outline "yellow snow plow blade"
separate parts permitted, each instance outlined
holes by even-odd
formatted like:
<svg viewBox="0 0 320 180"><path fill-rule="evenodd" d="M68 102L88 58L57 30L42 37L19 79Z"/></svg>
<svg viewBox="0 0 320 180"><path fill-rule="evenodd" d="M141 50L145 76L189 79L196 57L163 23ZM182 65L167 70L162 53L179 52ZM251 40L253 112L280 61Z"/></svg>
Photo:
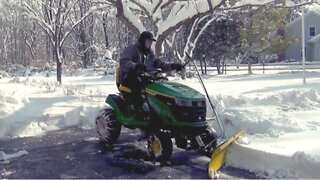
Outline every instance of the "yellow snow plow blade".
<svg viewBox="0 0 320 180"><path fill-rule="evenodd" d="M211 156L211 160L208 167L208 173L210 178L213 178L213 176L220 168L224 163L226 152L230 144L240 137L244 135L245 133L245 131L243 129L236 134L225 142L218 146L213 152Z"/></svg>

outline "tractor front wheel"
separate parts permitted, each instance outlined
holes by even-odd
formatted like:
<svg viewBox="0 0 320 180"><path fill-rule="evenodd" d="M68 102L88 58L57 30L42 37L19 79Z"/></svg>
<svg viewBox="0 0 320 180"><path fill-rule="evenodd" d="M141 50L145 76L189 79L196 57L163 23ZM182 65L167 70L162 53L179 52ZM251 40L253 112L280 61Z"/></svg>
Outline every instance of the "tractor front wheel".
<svg viewBox="0 0 320 180"><path fill-rule="evenodd" d="M150 155L152 159L161 163L165 163L165 162L169 161L170 158L172 154L173 149L173 145L172 143L170 134L165 132L158 131L158 132L153 133L149 136L148 141L148 150Z"/></svg>

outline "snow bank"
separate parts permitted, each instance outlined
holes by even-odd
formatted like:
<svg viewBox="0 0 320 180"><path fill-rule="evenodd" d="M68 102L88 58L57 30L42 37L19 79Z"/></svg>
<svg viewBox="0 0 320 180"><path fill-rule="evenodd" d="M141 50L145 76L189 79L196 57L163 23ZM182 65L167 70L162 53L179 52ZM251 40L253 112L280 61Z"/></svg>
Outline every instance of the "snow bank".
<svg viewBox="0 0 320 180"><path fill-rule="evenodd" d="M38 77L40 78L32 77L34 78L16 78L8 79L7 82L6 87L12 87L5 90L0 84L1 91L0 92L0 138L21 137L25 137L41 135L49 131L65 128L71 126L78 125L84 128L93 128L94 126L95 118L97 113L104 104L103 100L107 95L108 91L103 92L98 88L87 87L83 82L72 84L66 83L67 85L61 86L57 85L51 78ZM20 89L22 85L24 89Z"/></svg>
<svg viewBox="0 0 320 180"><path fill-rule="evenodd" d="M226 161L226 165L248 170L257 173L260 177L271 178L320 178L319 174L316 170L320 168L320 145L320 118L320 97L320 89L306 89L300 90L294 89L285 91L264 94L244 95L222 95L212 96L220 116L225 126L227 134L230 137L241 129L246 130L248 138L248 143L233 144L230 149ZM215 129L219 129L215 123L214 125Z"/></svg>
<svg viewBox="0 0 320 180"><path fill-rule="evenodd" d="M234 76L204 77L204 81L211 98L229 137L233 135L242 128L247 131L247 138L239 140L239 144L234 144L230 147L226 161L226 165L248 170L257 174L261 177L270 178L320 178L318 171L320 163L320 148L316 145L320 144L320 95L319 72L308 72L307 83L306 87L302 85L301 72L293 72L291 73L272 74L270 75ZM184 81L179 81L198 90L203 92L199 83L189 80ZM215 121L213 125L219 134L221 133ZM210 108L208 108L208 114L212 115Z"/></svg>
<svg viewBox="0 0 320 180"><path fill-rule="evenodd" d="M16 111L22 108L27 104L28 104L29 100L27 97L21 97L17 95L12 94L8 94L0 90L0 125L1 123L0 130L0 137L2 137L5 133L7 130L8 126L10 126L10 123L8 119L10 118L10 115L14 114Z"/></svg>
<svg viewBox="0 0 320 180"><path fill-rule="evenodd" d="M28 98L26 97L22 97L12 94L13 95L7 94L6 94L0 90L0 117L4 117L4 116L12 113L16 110L20 108L29 102Z"/></svg>
<svg viewBox="0 0 320 180"><path fill-rule="evenodd" d="M41 135L49 131L61 129L71 126L79 125L84 128L88 129L94 127L95 118L97 114L101 107L96 105L97 106L87 105L89 104L82 105L75 103L57 103L50 107L43 109L43 111L37 114L36 109L23 110L26 111L31 112L31 114L21 114L14 117L14 119L9 118L5 119L6 123L2 123L1 130L0 138L17 137L27 137Z"/></svg>
<svg viewBox="0 0 320 180"><path fill-rule="evenodd" d="M302 111L311 110L318 106L320 108L320 90L312 89L306 89L304 90L290 90L282 92L277 92L273 94L259 94L243 96L245 95L219 95L214 97L218 111L226 126L228 134L234 134L239 129L246 129L249 134L253 134L260 136L277 137L282 134L297 132L314 129L314 126L310 126L310 122L295 118L290 112L297 111Z"/></svg>
<svg viewBox="0 0 320 180"><path fill-rule="evenodd" d="M305 132L294 134L287 134L277 138L258 138L250 136L250 143L246 144L233 144L229 151L226 162L231 166L249 170L258 173L260 176L268 178L305 178L310 179L319 178L319 174L317 170L320 168L320 156L317 154L320 152L320 148L318 145L320 142L320 131L311 131L309 132Z"/></svg>

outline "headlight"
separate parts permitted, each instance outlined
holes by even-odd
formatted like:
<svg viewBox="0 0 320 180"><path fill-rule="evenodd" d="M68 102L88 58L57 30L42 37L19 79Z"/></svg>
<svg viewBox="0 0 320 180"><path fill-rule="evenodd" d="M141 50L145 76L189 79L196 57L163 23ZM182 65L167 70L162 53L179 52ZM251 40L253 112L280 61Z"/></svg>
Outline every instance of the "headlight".
<svg viewBox="0 0 320 180"><path fill-rule="evenodd" d="M188 107L202 107L206 106L206 101L204 100L200 101L198 100L194 101L186 99L177 98L176 97L175 102L177 106Z"/></svg>
<svg viewBox="0 0 320 180"><path fill-rule="evenodd" d="M176 98L175 101L178 106L181 106L192 107L192 101L189 100Z"/></svg>

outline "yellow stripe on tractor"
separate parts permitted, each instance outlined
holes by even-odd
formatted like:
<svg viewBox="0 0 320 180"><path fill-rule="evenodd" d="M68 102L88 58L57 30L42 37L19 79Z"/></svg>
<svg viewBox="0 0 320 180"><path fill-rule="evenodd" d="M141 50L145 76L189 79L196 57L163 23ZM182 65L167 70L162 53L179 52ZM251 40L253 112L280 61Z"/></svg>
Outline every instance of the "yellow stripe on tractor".
<svg viewBox="0 0 320 180"><path fill-rule="evenodd" d="M225 142L219 145L213 152L211 156L211 160L208 167L208 174L210 178L214 178L214 177L217 172L225 162L225 158L228 147L237 139L244 135L246 131L242 130L236 134Z"/></svg>
<svg viewBox="0 0 320 180"><path fill-rule="evenodd" d="M176 97L161 93L150 89L146 88L146 92L151 95L155 95L153 96L158 95L166 97L173 99L177 98Z"/></svg>

